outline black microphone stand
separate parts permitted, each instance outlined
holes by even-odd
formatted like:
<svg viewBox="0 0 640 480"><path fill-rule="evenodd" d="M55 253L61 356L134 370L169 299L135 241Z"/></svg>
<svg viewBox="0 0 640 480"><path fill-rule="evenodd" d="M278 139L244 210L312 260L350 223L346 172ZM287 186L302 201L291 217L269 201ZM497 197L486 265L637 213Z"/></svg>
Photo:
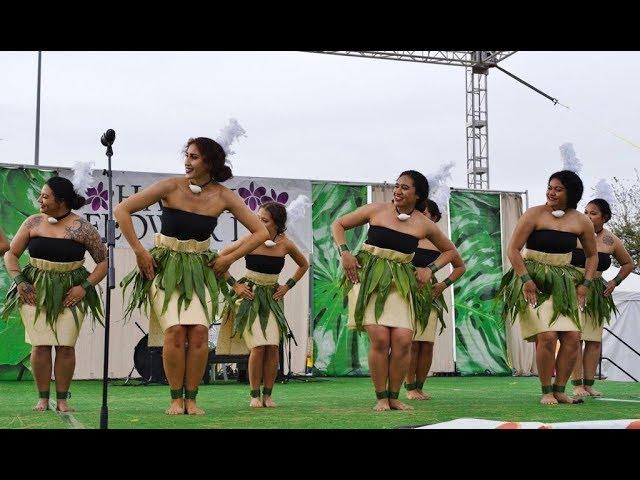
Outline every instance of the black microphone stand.
<svg viewBox="0 0 640 480"><path fill-rule="evenodd" d="M285 321L287 324L288 333L286 337L286 341L288 353L288 371L286 375L284 375L284 365L282 364L281 372L282 376L281 379L281 383L287 383L291 380L296 380L306 382L306 378L300 378L292 373L291 366L291 341L293 340L296 346L299 346L288 323L285 318ZM283 345L283 355L284 353L284 343Z"/></svg>
<svg viewBox="0 0 640 480"><path fill-rule="evenodd" d="M113 250L115 246L115 222L113 219L113 210L112 199L113 195L112 184L112 179L111 158L113 154L112 144L115 140L115 131L109 130L101 139L102 144L107 147L106 152L108 159L108 167L103 172L108 178L109 205L106 230L106 242L108 250L108 262L107 285L105 304L105 321L103 382L103 387L102 404L100 416L100 429L108 429L108 411L107 400L108 378L109 339L110 325L110 316L111 290L115 288L115 274L113 254ZM112 137L108 134L113 132Z"/></svg>

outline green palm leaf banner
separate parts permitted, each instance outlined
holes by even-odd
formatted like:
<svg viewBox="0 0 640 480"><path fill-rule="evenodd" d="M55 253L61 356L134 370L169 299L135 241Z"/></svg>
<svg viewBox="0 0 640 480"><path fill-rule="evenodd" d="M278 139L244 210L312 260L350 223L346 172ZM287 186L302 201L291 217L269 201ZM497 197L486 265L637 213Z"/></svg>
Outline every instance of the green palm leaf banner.
<svg viewBox="0 0 640 480"><path fill-rule="evenodd" d="M327 183L314 183L312 187L313 269L313 298L312 323L314 374L333 376L368 375L368 357L369 341L366 335L358 334L347 329L347 307L340 286L343 274L339 254L331 234L331 224L339 217L354 210L367 203L367 187L342 185ZM363 226L347 231L347 245L352 252L356 251L366 238L367 229Z"/></svg>
<svg viewBox="0 0 640 480"><path fill-rule="evenodd" d="M39 211L37 200L44 182L53 175L53 172L35 169L12 168L0 167L0 226L9 240L13 237L25 219ZM24 328L18 313L14 313L5 321L0 321L0 379L16 379L17 366L21 364L28 366L31 347L24 342ZM4 266L4 261L0 258L0 301L3 302L7 292L13 283ZM20 262L23 268L28 262L27 255L23 255Z"/></svg>
<svg viewBox="0 0 640 480"><path fill-rule="evenodd" d="M450 200L451 224L451 238L458 249L467 267L465 274L455 283L454 290L456 349L456 366L462 375L484 374L503 375L512 374L508 361L505 330L493 301L495 293L499 286L503 272L502 265L500 207L500 194L453 191Z"/></svg>

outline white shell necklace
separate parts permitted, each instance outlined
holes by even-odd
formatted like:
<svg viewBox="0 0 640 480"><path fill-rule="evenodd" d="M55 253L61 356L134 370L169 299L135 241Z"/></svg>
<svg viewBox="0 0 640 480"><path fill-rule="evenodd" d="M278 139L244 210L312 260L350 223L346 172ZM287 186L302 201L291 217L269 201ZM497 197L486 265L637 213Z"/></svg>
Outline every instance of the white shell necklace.
<svg viewBox="0 0 640 480"><path fill-rule="evenodd" d="M400 212L397 207L395 207L397 214L398 212L397 218L401 221L405 221L409 219L411 214L415 209L415 208L411 210L411 211L409 214L403 213Z"/></svg>
<svg viewBox="0 0 640 480"><path fill-rule="evenodd" d="M277 233L274 238L273 240L269 239L264 242L264 245L267 247L271 248L277 245L276 241L275 243L275 238L276 238L281 234Z"/></svg>
<svg viewBox="0 0 640 480"><path fill-rule="evenodd" d="M551 213L555 218L561 218L566 214L565 210L561 209L554 209L556 210L552 210Z"/></svg>
<svg viewBox="0 0 640 480"><path fill-rule="evenodd" d="M55 224L66 217L71 214L71 210L70 210L63 215L56 217L51 216L47 217L47 221L51 224Z"/></svg>
<svg viewBox="0 0 640 480"><path fill-rule="evenodd" d="M197 194L201 193L204 187L214 181L211 177L208 181L201 185L196 184L191 182L190 180L189 186L190 190L195 194Z"/></svg>

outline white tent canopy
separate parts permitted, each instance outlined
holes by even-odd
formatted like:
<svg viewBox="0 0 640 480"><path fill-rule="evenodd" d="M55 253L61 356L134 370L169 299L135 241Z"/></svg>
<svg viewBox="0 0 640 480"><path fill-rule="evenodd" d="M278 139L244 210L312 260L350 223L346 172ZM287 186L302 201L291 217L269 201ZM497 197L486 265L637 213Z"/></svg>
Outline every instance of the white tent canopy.
<svg viewBox="0 0 640 480"><path fill-rule="evenodd" d="M619 337L637 352L640 352L640 276L632 273L613 293L613 297L620 314L613 317L611 323L608 327L615 335ZM640 381L640 356L636 354L613 335L605 330L603 335L602 350L602 357L610 359L625 370L636 379ZM602 365L602 373L610 380L631 381L631 378L615 366L611 361L603 360ZM613 278L617 272L617 268L612 267L603 274L604 278L609 279Z"/></svg>

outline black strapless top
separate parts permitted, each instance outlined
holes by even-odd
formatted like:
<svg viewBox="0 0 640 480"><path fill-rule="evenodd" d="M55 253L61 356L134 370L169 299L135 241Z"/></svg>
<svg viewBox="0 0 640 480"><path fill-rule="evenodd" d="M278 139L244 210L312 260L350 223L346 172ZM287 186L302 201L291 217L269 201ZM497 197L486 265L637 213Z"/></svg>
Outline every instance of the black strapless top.
<svg viewBox="0 0 640 480"><path fill-rule="evenodd" d="M167 236L174 237L180 240L185 240L194 239L200 241L204 241L211 237L217 224L218 219L215 217L194 213L172 208L162 205L161 224L161 233Z"/></svg>
<svg viewBox="0 0 640 480"><path fill-rule="evenodd" d="M526 247L529 249L549 253L571 253L575 248L578 236L574 233L555 230L549 230L543 229L532 232L527 240Z"/></svg>
<svg viewBox="0 0 640 480"><path fill-rule="evenodd" d="M48 237L32 237L27 246L30 257L42 259L57 262L71 262L85 259L86 246L81 243L71 239L64 239Z"/></svg>
<svg viewBox="0 0 640 480"><path fill-rule="evenodd" d="M428 249L422 248L418 248L415 250L415 254L412 260L413 265L417 267L426 267L433 262L439 257L441 253L437 250Z"/></svg>
<svg viewBox="0 0 640 480"><path fill-rule="evenodd" d="M583 248L577 248L573 250L572 255L571 264L580 268L584 268L586 263L586 258ZM611 255L603 252L598 252L598 264L597 271L602 272L606 271L611 265Z"/></svg>
<svg viewBox="0 0 640 480"><path fill-rule="evenodd" d="M371 225L369 228L366 243L370 245L393 250L408 254L415 252L418 244L418 238L412 235L401 232L385 227Z"/></svg>
<svg viewBox="0 0 640 480"><path fill-rule="evenodd" d="M253 271L268 274L279 274L283 269L285 262L285 257L284 257L250 254L245 256L246 268Z"/></svg>

